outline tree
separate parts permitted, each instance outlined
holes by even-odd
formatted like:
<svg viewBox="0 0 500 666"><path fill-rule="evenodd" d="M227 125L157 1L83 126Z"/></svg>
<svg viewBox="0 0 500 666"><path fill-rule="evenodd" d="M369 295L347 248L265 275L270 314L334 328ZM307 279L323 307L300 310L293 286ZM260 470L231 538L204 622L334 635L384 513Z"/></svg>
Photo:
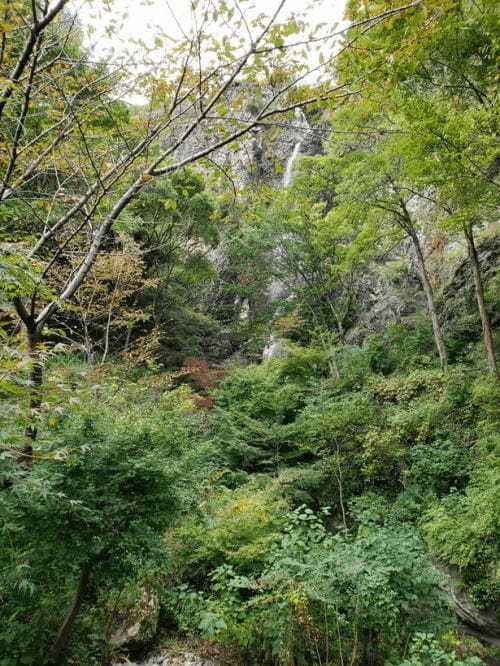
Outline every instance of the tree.
<svg viewBox="0 0 500 666"><path fill-rule="evenodd" d="M302 158L292 185L281 193L263 188L254 198L246 216L249 224L259 237L268 239L268 245L263 251L268 260L272 256L272 262L265 262L276 283L284 286L284 292L275 307L284 317L278 323L287 323L287 314L302 325L307 324L311 334L303 334L302 341L316 339L330 357L332 374L339 374L335 359L335 345L345 344L346 329L355 306L356 294L354 271L365 258L361 256L354 260L347 260L353 229L348 223L334 228L330 226L326 232L324 220L333 205L338 176L335 170L335 163L326 155L310 158Z"/></svg>
<svg viewBox="0 0 500 666"><path fill-rule="evenodd" d="M129 349L132 330L137 325L148 321L151 316L147 309L138 305L141 293L157 284L156 280L146 278L142 249L124 234L121 234L111 249L100 253L86 279L74 297L75 306L64 310L58 318L56 312L53 316L53 322L59 324L62 329L68 331L72 344L79 343L84 348L89 365L97 361L104 363L110 352ZM72 257L58 278L63 281L76 266L79 257Z"/></svg>
<svg viewBox="0 0 500 666"><path fill-rule="evenodd" d="M421 198L420 193L412 190L404 179L406 169L405 162L409 158L397 136L392 135L372 142L372 145L361 147L338 157L336 162L340 181L337 186L337 205L328 215L329 223L335 227L349 221L358 228L357 239L353 243L354 248L359 244L362 248L367 241L388 248L391 244L405 237L409 239L413 247L423 289L425 294L429 316L442 369L446 372L448 363L447 353L438 317L433 288L425 260L419 233L419 223L412 211L412 202Z"/></svg>
<svg viewBox="0 0 500 666"><path fill-rule="evenodd" d="M177 171L240 139L252 129L288 111L322 99L342 99L350 95L348 84L332 85L328 83L328 61L314 69L327 75L312 90L303 84L307 74L296 57L317 44L329 43L333 35L309 34L305 40L300 38L305 24L297 14L284 22L279 21L286 0L280 0L269 14L246 15L237 3L194 4L195 26L165 53L165 67L139 75L142 87L148 91L150 105L131 118L118 98L123 88L131 86L125 72L105 63L94 63L82 44L77 20L62 12L68 0L61 0L54 5L22 2L14 8L3 2L3 67L6 74L0 98L0 127L4 147L0 193L9 231L10 253L16 246L38 271L38 278L28 298L16 293L11 300L26 331L32 360L33 411L39 408L42 367L37 350L46 325L55 311L73 298L105 246L113 226L132 201L154 179ZM64 283L47 298L41 297L41 288L67 259L67 252L76 249L81 259ZM357 22L364 33L380 21L418 3L412 4ZM20 460L29 467L37 428L31 427ZM245 110L248 90L261 89L263 102L254 112Z"/></svg>
<svg viewBox="0 0 500 666"><path fill-rule="evenodd" d="M435 207L434 214L441 228L448 234L461 234L466 241L480 318L489 371L495 375L497 368L496 356L491 323L485 299L483 279L476 244L477 231L496 219L498 186L495 180L498 156L495 143L496 121L493 110L482 106L478 108L467 104L452 104L444 100L429 101L413 95L409 102L412 108L411 135L406 139L407 149L413 156L409 177L415 185Z"/></svg>
<svg viewBox="0 0 500 666"><path fill-rule="evenodd" d="M339 63L340 79L354 76L365 84L365 92L375 113L382 113L391 131L405 131L408 136L407 147L412 163L406 178L415 180L421 193L435 202L444 231L463 234L468 248L489 370L496 374L497 365L490 318L485 301L483 280L476 247L475 230L496 216L497 207L499 159L494 137L496 132L496 58L498 38L497 6L492 0L456 2L451 0L444 2L426 2L422 12L415 11L393 18L371 31L369 45L366 37L360 37L358 50L344 52ZM388 3L351 0L348 4L348 18L354 21L371 16Z"/></svg>
<svg viewBox="0 0 500 666"><path fill-rule="evenodd" d="M186 356L190 355L181 321L189 322L202 316L206 285L216 275L210 252L219 241L220 215L215 197L206 190L204 178L190 169L181 169L170 176L156 180L144 190L130 206L128 218L124 218L120 224L141 248L147 276L151 282L136 298L137 305L148 310L152 321L141 328L146 329L152 325L157 327L166 342L164 346L175 343L179 338L186 347ZM162 359L165 364L185 360L176 358L170 347L170 358L163 352ZM196 285L196 293L192 292Z"/></svg>
<svg viewBox="0 0 500 666"><path fill-rule="evenodd" d="M14 468L13 461L4 455L0 456L0 476L17 477L9 492L0 492L0 565L3 573L0 588L5 615L11 622L3 622L0 631L0 652L4 664L32 663L54 665L65 656L73 631L79 634L72 649L83 655L79 663L93 663L89 654L103 638L104 628L103 611L104 599L120 590L121 586L140 577L140 572L148 568L158 576L169 558L162 532L178 515L186 495L185 483L193 478L188 455L198 434L199 425L185 390L174 391L163 398L155 391L158 405L151 407L151 393L147 397L132 384L121 381L122 395L113 387L113 376L108 374L97 386L90 387L81 381L77 402L68 405L64 413L51 418L50 441L28 477ZM87 609L87 625L79 626L80 612ZM93 631L89 632L88 620L93 615Z"/></svg>

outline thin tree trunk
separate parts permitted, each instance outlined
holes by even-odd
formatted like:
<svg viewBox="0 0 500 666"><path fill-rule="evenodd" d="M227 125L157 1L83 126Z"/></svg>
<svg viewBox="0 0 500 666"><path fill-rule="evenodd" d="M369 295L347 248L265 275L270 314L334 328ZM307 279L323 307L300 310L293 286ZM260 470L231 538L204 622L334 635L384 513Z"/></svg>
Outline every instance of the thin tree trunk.
<svg viewBox="0 0 500 666"><path fill-rule="evenodd" d="M339 492L339 501L342 515L342 519L344 530L348 531L347 530L346 515L344 503L343 486L342 471L340 461L340 452L338 442L336 445L337 453L336 458L337 470L335 474L337 481Z"/></svg>
<svg viewBox="0 0 500 666"><path fill-rule="evenodd" d="M126 338L125 343L125 348L124 346L125 351L128 351L130 344L132 331L133 325L127 328Z"/></svg>
<svg viewBox="0 0 500 666"><path fill-rule="evenodd" d="M109 349L109 343L110 327L112 315L112 302L109 308L106 327L105 332L105 344L104 349L101 360L101 364L103 364L107 357Z"/></svg>
<svg viewBox="0 0 500 666"><path fill-rule="evenodd" d="M491 324L488 312L485 304L484 291L479 260L475 243L472 229L469 227L464 230L466 239L468 244L469 255L471 262L476 297L482 325L483 338L486 350L489 371L493 374L497 374L497 364Z"/></svg>
<svg viewBox="0 0 500 666"><path fill-rule="evenodd" d="M417 262L423 287L427 302L427 306L432 326L434 337L440 360L442 371L446 372L448 368L448 357L436 308L433 291L429 276L427 270L421 246L416 232L412 229L409 233L412 242L416 253Z"/></svg>
<svg viewBox="0 0 500 666"><path fill-rule="evenodd" d="M93 365L94 359L94 355L92 349L92 343L88 327L86 313L82 318L83 330L84 340L84 344L87 360L88 365Z"/></svg>
<svg viewBox="0 0 500 666"><path fill-rule="evenodd" d="M114 303L118 290L122 273L123 264L122 262L118 275L115 286L112 293L111 300L109 306L105 335L105 346L101 361L101 363L104 363L108 354L109 350L109 343L110 329Z"/></svg>
<svg viewBox="0 0 500 666"><path fill-rule="evenodd" d="M341 378L336 356L336 352L333 345L328 343L320 329L320 337L322 345L326 352L328 356L328 364L330 376L335 376L336 379L340 381Z"/></svg>
<svg viewBox="0 0 500 666"><path fill-rule="evenodd" d="M91 568L91 563L87 563L82 565L75 594L71 605L59 630L55 640L50 650L47 662L47 666L57 666L58 662L65 652L70 634L81 607L88 585Z"/></svg>
<svg viewBox="0 0 500 666"><path fill-rule="evenodd" d="M340 382L341 377L336 357L336 353L331 347L328 363L329 367L330 375L335 377Z"/></svg>
<svg viewBox="0 0 500 666"><path fill-rule="evenodd" d="M40 339L40 332L35 326L32 330L28 329L28 347L31 364L29 375L30 393L29 405L30 413L30 422L27 426L25 432L26 440L22 447L19 455L17 461L21 468L27 472L31 470L33 463L33 444L37 436L37 429L35 421L37 411L41 405L42 397L41 389L43 380L43 365L40 356L40 351L39 347Z"/></svg>

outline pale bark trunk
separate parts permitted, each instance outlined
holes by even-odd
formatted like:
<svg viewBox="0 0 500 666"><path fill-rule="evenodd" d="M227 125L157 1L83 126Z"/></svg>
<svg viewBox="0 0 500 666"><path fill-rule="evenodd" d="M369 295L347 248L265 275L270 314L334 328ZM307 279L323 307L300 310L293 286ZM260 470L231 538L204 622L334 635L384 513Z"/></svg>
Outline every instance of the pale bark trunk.
<svg viewBox="0 0 500 666"><path fill-rule="evenodd" d="M347 530L346 515L344 503L343 484L342 471L340 461L340 452L338 442L337 445L337 450L336 461L337 469L335 473L339 491L339 502L341 510L342 515L342 519L344 530Z"/></svg>
<svg viewBox="0 0 500 666"><path fill-rule="evenodd" d="M335 377L338 380L342 379L341 378L340 373L338 365L336 358L336 354L334 350L330 350L330 357L328 363L329 367L330 375Z"/></svg>
<svg viewBox="0 0 500 666"><path fill-rule="evenodd" d="M497 374L497 364L494 344L491 323L485 302L483 285L479 260L476 247L474 241L473 233L470 227L465 230L465 235L468 245L469 255L471 262L476 297L482 325L483 338L486 350L489 373Z"/></svg>
<svg viewBox="0 0 500 666"><path fill-rule="evenodd" d="M84 315L82 319L84 336L84 345L87 358L88 365L92 365L94 362L94 356L92 346L92 342L89 331L87 321L86 315Z"/></svg>
<svg viewBox="0 0 500 666"><path fill-rule="evenodd" d="M410 235L415 251L421 279L427 302L427 307L432 326L434 338L439 357L442 370L446 372L448 368L448 357L436 308L433 291L419 239L417 233L413 230Z"/></svg>
<svg viewBox="0 0 500 666"><path fill-rule="evenodd" d="M132 326L131 326L127 328L127 331L125 343L125 348L124 346L125 351L128 351L130 345L132 330Z"/></svg>
<svg viewBox="0 0 500 666"><path fill-rule="evenodd" d="M43 367L39 349L40 337L40 332L35 328L28 331L28 346L31 363L29 374L30 390L29 404L30 414L30 422L27 426L25 432L26 440L22 447L19 455L17 461L21 468L27 472L31 470L33 463L33 444L37 437L37 429L35 421L36 417L36 413L41 404L41 390L43 379Z"/></svg>
<svg viewBox="0 0 500 666"><path fill-rule="evenodd" d="M112 303L109 308L104 338L105 342L104 349L101 360L101 364L105 363L109 350L109 343L110 329L112 314Z"/></svg>

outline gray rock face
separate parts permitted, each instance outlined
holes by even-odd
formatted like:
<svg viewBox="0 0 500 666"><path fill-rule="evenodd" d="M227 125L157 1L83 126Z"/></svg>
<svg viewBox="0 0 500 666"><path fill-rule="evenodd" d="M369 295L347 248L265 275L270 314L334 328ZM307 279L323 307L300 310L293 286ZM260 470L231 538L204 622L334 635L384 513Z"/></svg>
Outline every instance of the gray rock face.
<svg viewBox="0 0 500 666"><path fill-rule="evenodd" d="M263 184L277 189L281 187L287 164L299 140L301 147L295 153L303 155L313 155L321 151L322 142L327 124L325 120L320 120L321 127L311 127L302 110L297 110L294 119L287 116L277 116L257 125L241 140L215 151L210 157L230 175L232 180L237 187L243 187L254 184L259 185ZM260 109L269 104L279 90L270 84L262 87L257 87L251 83L240 81L227 94L227 100L246 98L246 103L239 108L237 115L241 122L254 123ZM228 131L234 131L236 126L229 116L227 120L220 118L216 127L211 121L204 121L175 152L176 159L183 159L226 136ZM179 120L167 137L162 138L161 145L165 148L171 147L187 129L189 121L189 114L179 114Z"/></svg>
<svg viewBox="0 0 500 666"><path fill-rule="evenodd" d="M120 647L135 642L140 642L150 639L155 633L157 624L159 609L159 602L157 596L150 589L144 588L136 595L132 594L118 611L115 618L114 625L108 637L108 643L115 647Z"/></svg>
<svg viewBox="0 0 500 666"><path fill-rule="evenodd" d="M180 654L175 654L168 651L161 651L156 655L148 658L144 661L138 662L125 661L123 662L115 662L112 666L218 666L215 662L210 660L206 660L190 652L184 652Z"/></svg>
<svg viewBox="0 0 500 666"><path fill-rule="evenodd" d="M448 576L448 591L452 605L458 618L462 624L466 632L479 638L484 644L496 647L500 647L500 624L497 619L490 614L479 609L472 603L463 587L463 583L458 568L453 566L448 566L434 559L430 562L434 568Z"/></svg>
<svg viewBox="0 0 500 666"><path fill-rule="evenodd" d="M274 358L285 358L289 355L284 342L276 337L273 333L269 339L268 343L265 347L263 351L262 357L264 361Z"/></svg>
<svg viewBox="0 0 500 666"><path fill-rule="evenodd" d="M262 126L257 128L243 141L235 152L230 150L223 150L218 153L218 158L228 172L232 173L235 181L240 187L252 185L265 185L277 189L289 186L293 180L295 162L299 157L318 154L322 150L323 128L312 126L304 113L301 109L297 109L293 119L283 119L270 127Z"/></svg>

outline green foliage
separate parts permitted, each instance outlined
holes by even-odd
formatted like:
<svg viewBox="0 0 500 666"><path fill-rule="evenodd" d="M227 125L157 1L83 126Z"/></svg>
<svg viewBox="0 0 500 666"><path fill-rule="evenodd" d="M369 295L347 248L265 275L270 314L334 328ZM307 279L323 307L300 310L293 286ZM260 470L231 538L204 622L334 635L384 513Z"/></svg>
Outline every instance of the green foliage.
<svg viewBox="0 0 500 666"><path fill-rule="evenodd" d="M484 664L482 660L474 656L467 657L463 659L457 655L454 650L447 650L441 646L440 642L435 638L433 634L416 633L410 646L408 658L403 661L387 662L387 666L480 666Z"/></svg>
<svg viewBox="0 0 500 666"><path fill-rule="evenodd" d="M77 579L84 567L89 569L88 589L84 591L84 613L77 623L71 649L85 663L93 663L103 648L104 630L103 606L105 598L136 578L147 568L154 572L157 581L164 575L169 557L160 535L179 513L182 498L188 491L183 482L188 454L197 425L188 410L189 400L175 401L172 393L154 408L139 404L132 408L128 394L128 408L120 410L120 400L113 398L112 384L99 388L101 406L96 408L91 397L52 420L51 433L45 440L30 476L21 477L6 453L2 454L2 475L15 482L0 495L2 546L0 553L2 574L1 593L4 600L4 614L12 621L0 631L0 644L5 666L31 659L31 663L45 663L46 653L76 592Z"/></svg>
<svg viewBox="0 0 500 666"><path fill-rule="evenodd" d="M298 345L292 345L290 342L287 347L288 356L279 363L278 372L279 377L288 382L292 382L301 386L305 386L316 383L318 377L328 372L328 354L325 350L314 347L305 348Z"/></svg>
<svg viewBox="0 0 500 666"><path fill-rule="evenodd" d="M419 487L429 492L439 495L444 493L458 484L467 476L469 457L464 449L451 440L438 440L426 445L418 444L412 447L410 453L410 465L407 477Z"/></svg>
<svg viewBox="0 0 500 666"><path fill-rule="evenodd" d="M308 664L315 654L328 652L337 659L346 658L356 659L356 653L368 639L381 656L392 648L403 645L413 630L447 625L445 605L436 585L439 577L426 563L422 546L415 534L403 529L373 528L367 524L356 534L329 534L319 516L302 506L289 515L280 539L269 551L264 566L257 566L254 577L242 576L231 566L220 567L212 572L208 589L203 595L191 593L184 587L180 589L177 604L185 614L186 602L190 603L188 617L199 617L197 628L207 636L229 641L236 641L252 655L259 655L261 660L273 659L280 664ZM425 601L423 606L414 603L417 598Z"/></svg>
<svg viewBox="0 0 500 666"><path fill-rule="evenodd" d="M288 462L303 454L290 443L289 434L291 425L302 402L305 389L300 384L287 381L280 363L271 363L267 366L250 366L229 376L215 393L218 409L214 417L211 439L217 456L232 469L250 471L276 470Z"/></svg>
<svg viewBox="0 0 500 666"><path fill-rule="evenodd" d="M498 159L496 93L498 25L494 0L429 0L400 11L396 0L348 0L347 17L362 24L349 28L336 70L327 77L340 82L343 103L305 109L314 124L299 147L302 153L313 134L326 134L322 154L300 158L291 185L278 193L258 180L268 157L265 141L278 135L270 116L257 126L265 138L249 188L227 188L207 158L200 172L183 168L154 181L147 170L140 192L104 236L99 260L67 309L58 313L33 354L44 367L43 392L33 382L33 362L15 317L34 317L75 272L98 226L112 211L115 194L126 190L143 167L142 157L157 159L164 145L149 133L146 108L135 110L95 82L114 79L103 64L86 62L79 36L64 43L62 63L49 40L40 53L42 71L56 72L65 96L48 86L35 85L36 110L23 119L22 79L0 120L7 139L19 131L19 150L3 150L0 162L14 189L2 192L0 280L0 397L4 400L0 439L0 594L3 622L0 628L0 666L52 663L47 655L84 574L89 575L62 663L93 666L116 659L109 635L125 615L137 620L149 594L153 609L135 643L158 640L155 632L234 645L251 666L367 665L412 666L478 666L482 663L462 638L454 638L455 617L446 592L446 577L429 563L438 558L477 609L494 613L499 607L500 460L499 456L500 390L497 376L484 374L481 329L487 328L476 304L470 259L476 242L487 307L493 314L500 286L495 261ZM155 119L176 137L188 128L193 108L202 113L203 133L187 130L193 141L229 136L226 123L240 124L268 108L270 96L283 84L292 104L304 90L290 87L290 75L301 72L306 49L289 58L286 44L303 28L294 17L275 26L239 72L237 85L212 107L206 105L238 56L242 41L205 35L193 43L177 94L170 81L144 77ZM125 160L32 259L27 256L34 243L123 152ZM204 19L236 25L236 34L263 30L263 13L247 24L228 3L216 1ZM217 67L205 80L190 69L204 41L213 46ZM0 0L6 20L15 15L22 33L31 22L29 2ZM271 332L283 340L287 357L257 364ZM440 325L449 355L449 371L440 371L435 346ZM102 363L92 368L82 360L81 339L86 347L106 349ZM174 93L183 102L178 124L164 113ZM75 115L90 107L75 133L66 112L67 92ZM60 119L68 129L36 165ZM21 51L16 35L2 57L13 64ZM240 166L240 147L232 146L223 169ZM19 445L34 443L33 457L16 462ZM191 372L160 373L160 367L179 368L191 357ZM175 44L165 57L173 65L181 52ZM395 12L370 24L365 20L389 9ZM122 352L129 366L108 363ZM144 139L147 152L128 153ZM155 166L168 168L167 154Z"/></svg>
<svg viewBox="0 0 500 666"><path fill-rule="evenodd" d="M474 404L478 409L478 429L482 436L477 442L472 453L475 459L470 481L463 492L453 492L432 505L422 517L422 528L431 550L437 554L445 561L460 568L467 582L470 596L479 607L495 609L500 591L498 569L500 523L498 518L500 506L500 443L498 437L498 382L493 378L480 378L475 382L472 392Z"/></svg>
<svg viewBox="0 0 500 666"><path fill-rule="evenodd" d="M376 397L383 401L399 403L405 403L425 393L430 392L438 396L442 393L444 380L442 374L436 371L414 371L405 376L397 375L381 380L372 380L371 385Z"/></svg>
<svg viewBox="0 0 500 666"><path fill-rule="evenodd" d="M494 606L500 590L498 576L495 563L499 555L498 547L500 530L499 516L500 502L500 466L498 460L489 460L493 467L481 465L476 471L464 494L456 492L449 495L439 503L432 506L424 517L423 530L431 549L444 560L459 567L465 572L467 578L479 584L471 587L472 599L481 607Z"/></svg>
<svg viewBox="0 0 500 666"><path fill-rule="evenodd" d="M176 544L174 565L184 574L195 580L200 580L211 570L223 565L236 566L240 572L250 571L262 564L267 558L271 546L277 540L279 528L287 503L280 497L276 486L271 485L260 488L256 482L245 485L235 490L222 489L206 490L206 498L200 503L196 514L170 533L169 538Z"/></svg>
<svg viewBox="0 0 500 666"><path fill-rule="evenodd" d="M135 296L138 306L151 314L151 324L145 328L147 332L153 323L160 337L155 356L168 367L180 367L186 357L204 357L211 353L205 339L219 332L220 327L215 318L202 311L202 303L206 288L216 277L215 267L209 257L208 250L216 245L219 239L220 214L213 196L206 188L204 178L190 169L181 169L169 177L155 181L143 190L120 221L119 227L132 237L145 251L144 255L148 286Z"/></svg>

